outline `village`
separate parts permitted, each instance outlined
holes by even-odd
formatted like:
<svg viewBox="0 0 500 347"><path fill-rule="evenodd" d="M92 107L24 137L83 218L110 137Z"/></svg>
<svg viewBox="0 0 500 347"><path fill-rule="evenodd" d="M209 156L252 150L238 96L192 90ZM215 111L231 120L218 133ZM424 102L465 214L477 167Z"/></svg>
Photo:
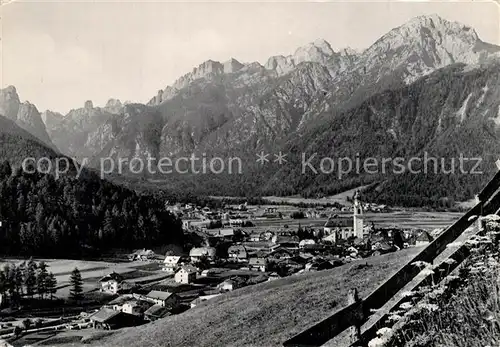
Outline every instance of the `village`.
<svg viewBox="0 0 500 347"><path fill-rule="evenodd" d="M326 270L360 259L397 251L405 248L422 246L431 242L439 230L432 232L411 228L399 228L378 226L365 220L366 211L383 212L387 207L362 204L355 194L352 206L284 209L276 206L260 208L246 204L225 206L219 209L202 208L190 205L172 205L166 206L182 220L184 232L191 248L183 250L171 250L163 255L147 249L140 249L128 255L125 264L134 264L143 277L138 279L124 271L111 271L95 281L94 289L88 292L100 295L99 304L90 306L82 312L65 318L46 320L44 325L26 327L26 333L34 332L38 333L87 328L110 330L143 324L186 311L208 300L240 288L289 276L296 276L306 272ZM12 324L2 324L3 339L19 333Z"/></svg>
<svg viewBox="0 0 500 347"><path fill-rule="evenodd" d="M67 295L68 284L62 285L52 292L59 301L50 301L52 308L44 310L31 310L28 316L19 311L13 314L4 307L1 311L0 338L15 338L20 342L19 336L45 338L63 331L86 329L109 330L141 325L172 315L181 313L216 297L243 287L309 272L327 270L361 259L398 251L406 248L423 246L431 242L442 229L429 230L407 227L390 227L377 224L366 218L367 213L388 213L388 207L362 203L357 192L349 205L303 207L286 206L227 205L217 209L190 205L167 204L166 208L181 220L186 242L184 249L174 248L161 255L151 249L139 249L122 257L121 261L109 267L96 266L96 272L91 268L83 269L82 302L68 306L67 300L60 299Z"/></svg>
<svg viewBox="0 0 500 347"><path fill-rule="evenodd" d="M404 248L426 245L434 239L430 232L420 230L388 228L378 228L373 224L367 225L364 220L365 210L374 207L360 203L356 194L352 207L292 211L289 216L283 216L276 207L269 207L258 217L248 205L228 206L217 211L207 208L197 208L189 205L182 207L175 205L170 208L182 219L185 233L191 237L194 245L187 254L167 254L163 259L150 250L140 250L130 255L130 260L163 261L161 270L171 277L153 284L132 289L119 274L112 273L100 280L102 291L117 295L123 293L89 318L95 327L110 329L136 324L135 316L151 321L187 310L215 297L246 286L312 271L327 270L360 259L397 251ZM300 224L296 227L282 222L270 227L265 221L282 220L287 217L290 222L294 220ZM308 226L307 219L327 217L327 221L317 227ZM387 209L383 205L380 210Z"/></svg>

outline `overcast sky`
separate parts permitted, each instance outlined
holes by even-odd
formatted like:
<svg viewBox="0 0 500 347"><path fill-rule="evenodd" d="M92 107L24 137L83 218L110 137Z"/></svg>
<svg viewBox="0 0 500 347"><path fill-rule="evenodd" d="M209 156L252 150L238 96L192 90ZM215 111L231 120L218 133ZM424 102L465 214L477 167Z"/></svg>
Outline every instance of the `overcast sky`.
<svg viewBox="0 0 500 347"><path fill-rule="evenodd" d="M83 107L84 100L93 100L94 105L103 105L110 97L144 103L166 86L207 59L223 61L233 57L242 62L260 61L263 65L269 56L281 54L286 55L293 53L297 47L320 38L326 39L335 50L343 47L366 48L384 33L418 15L436 13L447 19L458 21L473 27L484 41L500 44L498 5L491 2L380 2L238 3L233 1L228 3L104 2L13 2L2 6L2 67L0 75L2 87L15 85L22 100L28 100L36 105L40 111L49 109L65 113L72 108Z"/></svg>

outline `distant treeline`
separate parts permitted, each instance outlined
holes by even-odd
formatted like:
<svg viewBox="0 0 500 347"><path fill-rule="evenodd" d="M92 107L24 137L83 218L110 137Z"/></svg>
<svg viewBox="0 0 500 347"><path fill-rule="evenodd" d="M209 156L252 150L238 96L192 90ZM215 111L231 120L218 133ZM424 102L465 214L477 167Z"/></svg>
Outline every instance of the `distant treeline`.
<svg viewBox="0 0 500 347"><path fill-rule="evenodd" d="M181 223L175 216L166 211L163 197L149 194L139 194L134 191L101 179L97 175L90 173L79 179L69 176L56 179L51 175L36 173L31 174L19 169L13 170L9 162L5 161L0 163L0 220L3 224L0 228L0 254L16 255L51 256L74 256L100 252L115 248L123 248L128 249L158 246L164 244L182 244L183 238Z"/></svg>

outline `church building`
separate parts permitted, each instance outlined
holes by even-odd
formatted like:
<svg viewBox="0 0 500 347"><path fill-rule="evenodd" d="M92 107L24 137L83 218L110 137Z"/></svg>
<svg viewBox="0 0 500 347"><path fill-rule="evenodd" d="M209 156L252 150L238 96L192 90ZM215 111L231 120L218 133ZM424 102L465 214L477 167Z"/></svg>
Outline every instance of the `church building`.
<svg viewBox="0 0 500 347"><path fill-rule="evenodd" d="M353 213L352 217L347 217L336 215L328 219L324 226L323 230L325 235L324 240L335 243L340 239L346 240L351 237L354 237L362 239L363 237L364 221L362 204L359 198L359 193L357 190L353 199L354 200Z"/></svg>

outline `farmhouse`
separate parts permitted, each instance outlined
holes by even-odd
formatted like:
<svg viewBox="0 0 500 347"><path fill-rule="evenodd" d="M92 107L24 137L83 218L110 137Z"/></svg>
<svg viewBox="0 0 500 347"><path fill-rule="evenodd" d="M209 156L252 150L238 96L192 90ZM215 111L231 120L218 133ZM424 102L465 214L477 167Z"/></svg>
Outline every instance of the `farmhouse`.
<svg viewBox="0 0 500 347"><path fill-rule="evenodd" d="M246 259L248 255L245 247L241 245L232 245L234 246L230 246L228 250L228 254L229 258L240 260L242 260Z"/></svg>
<svg viewBox="0 0 500 347"><path fill-rule="evenodd" d="M268 277L268 281L270 281L282 278L275 272L273 272L269 274Z"/></svg>
<svg viewBox="0 0 500 347"><path fill-rule="evenodd" d="M294 252L285 248L279 248L269 253L268 256L270 258L278 260L283 260L292 258L295 255Z"/></svg>
<svg viewBox="0 0 500 347"><path fill-rule="evenodd" d="M123 277L117 273L115 272L114 272L100 279L99 282L101 285L101 292L103 292L111 294L116 294L122 289Z"/></svg>
<svg viewBox="0 0 500 347"><path fill-rule="evenodd" d="M145 301L141 300L131 300L123 304L122 308L122 312L133 315L141 316L151 305L151 304Z"/></svg>
<svg viewBox="0 0 500 347"><path fill-rule="evenodd" d="M265 231L260 234L259 241L270 241L275 235L276 234L269 230Z"/></svg>
<svg viewBox="0 0 500 347"><path fill-rule="evenodd" d="M117 311L122 311L123 309L123 305L128 302L134 300L134 297L131 295L125 294L127 295L121 295L106 304L104 307L110 308Z"/></svg>
<svg viewBox="0 0 500 347"><path fill-rule="evenodd" d="M265 272L266 270L266 268L267 262L265 258L251 258L249 261L249 266L250 270L260 271Z"/></svg>
<svg viewBox="0 0 500 347"><path fill-rule="evenodd" d="M193 282L196 278L197 270L196 268L192 266L186 265L187 266L182 266L180 270L176 272L175 277L174 275L175 281L175 282L180 283L188 284Z"/></svg>
<svg viewBox="0 0 500 347"><path fill-rule="evenodd" d="M200 261L203 257L205 257L210 260L214 259L216 255L216 249L212 247L198 247L200 248L195 248L191 249L189 256L190 256L192 262L196 262Z"/></svg>
<svg viewBox="0 0 500 347"><path fill-rule="evenodd" d="M257 242L245 242L244 245L247 251L264 251L269 252L279 247L279 245L273 243L268 241L261 241Z"/></svg>
<svg viewBox="0 0 500 347"><path fill-rule="evenodd" d="M162 270L168 272L175 272L186 259L182 259L184 258L180 256L166 256L163 265Z"/></svg>
<svg viewBox="0 0 500 347"><path fill-rule="evenodd" d="M98 329L110 330L125 327L134 326L141 322L140 318L134 315L124 313L120 311L116 311L108 308L101 308L101 309L89 317L89 318L92 323L93 328Z"/></svg>
<svg viewBox="0 0 500 347"><path fill-rule="evenodd" d="M232 291L245 285L245 281L241 278L239 277L235 277L224 281L217 286L218 289L223 292Z"/></svg>
<svg viewBox="0 0 500 347"><path fill-rule="evenodd" d="M141 249L142 250L137 250L129 256L129 258L131 261L138 260L145 261L153 259L155 257L155 253L151 250Z"/></svg>
<svg viewBox="0 0 500 347"><path fill-rule="evenodd" d="M234 229L230 228L226 229L220 229L218 232L218 233L217 237L230 238L232 238L235 234L235 233Z"/></svg>
<svg viewBox="0 0 500 347"><path fill-rule="evenodd" d="M170 313L169 309L170 308L159 305L152 305L148 310L144 312L144 318L149 321L154 321L165 317L169 315Z"/></svg>
<svg viewBox="0 0 500 347"><path fill-rule="evenodd" d="M292 248L298 248L299 244L299 240L297 236L293 235L276 235L272 237L272 242L279 245L283 247Z"/></svg>
<svg viewBox="0 0 500 347"><path fill-rule="evenodd" d="M315 241L311 239L304 239L299 242L299 248L303 249L306 245L315 245Z"/></svg>
<svg viewBox="0 0 500 347"><path fill-rule="evenodd" d="M164 307L167 306L176 306L178 302L178 296L173 293L153 290L146 295L145 294L145 299L155 304L155 305L159 305Z"/></svg>

